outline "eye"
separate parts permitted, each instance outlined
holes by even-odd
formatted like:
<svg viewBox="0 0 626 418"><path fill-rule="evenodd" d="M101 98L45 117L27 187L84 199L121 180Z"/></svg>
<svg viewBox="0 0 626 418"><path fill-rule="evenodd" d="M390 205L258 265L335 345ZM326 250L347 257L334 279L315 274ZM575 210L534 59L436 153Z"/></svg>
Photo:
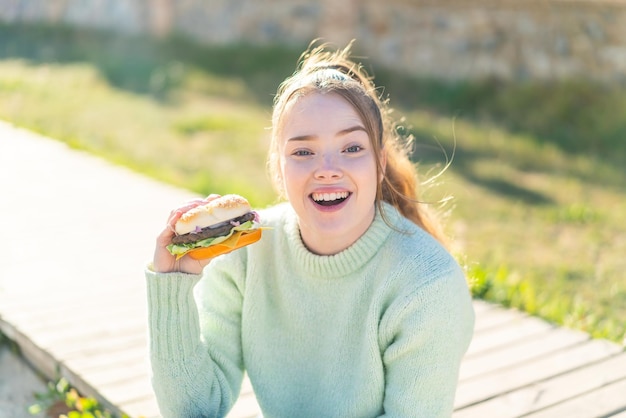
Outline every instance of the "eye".
<svg viewBox="0 0 626 418"><path fill-rule="evenodd" d="M356 153L364 149L361 145L351 145L345 149L345 152L350 153Z"/></svg>
<svg viewBox="0 0 626 418"><path fill-rule="evenodd" d="M308 156L312 155L312 152L310 150L304 149L299 149L292 152L293 157L294 156Z"/></svg>

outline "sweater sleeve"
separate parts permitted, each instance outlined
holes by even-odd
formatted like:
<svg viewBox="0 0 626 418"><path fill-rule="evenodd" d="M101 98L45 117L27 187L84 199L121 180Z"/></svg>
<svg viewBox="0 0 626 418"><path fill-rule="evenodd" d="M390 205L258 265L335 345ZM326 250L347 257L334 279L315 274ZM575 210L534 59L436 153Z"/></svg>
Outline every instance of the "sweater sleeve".
<svg viewBox="0 0 626 418"><path fill-rule="evenodd" d="M469 345L473 333L474 313L470 296L463 272L458 265L453 264L438 273L437 277L398 298L386 312L381 323L381 346L385 371L384 417L449 418L452 414L460 364L461 360Z"/></svg>
<svg viewBox="0 0 626 418"><path fill-rule="evenodd" d="M238 396L243 378L243 364L241 352L240 327L241 297L238 286L234 284L232 272L221 269L226 265L216 259L206 268L204 277L179 273L161 274L146 270L148 293L148 305L152 383L162 417L224 417L232 407Z"/></svg>

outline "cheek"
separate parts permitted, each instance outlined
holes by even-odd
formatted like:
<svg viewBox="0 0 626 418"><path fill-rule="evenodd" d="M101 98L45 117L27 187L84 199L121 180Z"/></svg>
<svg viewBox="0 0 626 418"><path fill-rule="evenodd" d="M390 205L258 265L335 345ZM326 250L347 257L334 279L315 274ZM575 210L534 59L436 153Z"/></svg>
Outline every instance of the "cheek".
<svg viewBox="0 0 626 418"><path fill-rule="evenodd" d="M289 191L294 191L299 189L303 187L303 183L306 177L306 168L301 164L296 164L292 162L288 161L283 161L281 165L282 178L282 182L284 190L289 194Z"/></svg>
<svg viewBox="0 0 626 418"><path fill-rule="evenodd" d="M356 160L348 164L349 170L354 173L358 173L358 176L362 178L374 179L378 177L376 164L373 158L369 158L361 160Z"/></svg>
<svg viewBox="0 0 626 418"><path fill-rule="evenodd" d="M366 163L356 166L354 170L353 169L354 176L360 184L362 192L368 192L374 195L377 193L379 183L381 179L377 172L376 163L372 160Z"/></svg>

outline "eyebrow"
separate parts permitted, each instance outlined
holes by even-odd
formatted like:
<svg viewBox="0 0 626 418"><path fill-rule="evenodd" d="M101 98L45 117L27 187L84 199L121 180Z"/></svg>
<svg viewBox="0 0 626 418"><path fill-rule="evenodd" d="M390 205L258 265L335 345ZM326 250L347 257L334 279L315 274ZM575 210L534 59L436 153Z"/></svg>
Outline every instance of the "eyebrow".
<svg viewBox="0 0 626 418"><path fill-rule="evenodd" d="M365 128L361 125L355 125L348 128L343 129L336 134L336 136L344 136L351 133L356 131L360 131L367 132ZM315 139L317 137L314 135L300 135L302 136L297 136L289 138L286 142L295 141L306 141Z"/></svg>

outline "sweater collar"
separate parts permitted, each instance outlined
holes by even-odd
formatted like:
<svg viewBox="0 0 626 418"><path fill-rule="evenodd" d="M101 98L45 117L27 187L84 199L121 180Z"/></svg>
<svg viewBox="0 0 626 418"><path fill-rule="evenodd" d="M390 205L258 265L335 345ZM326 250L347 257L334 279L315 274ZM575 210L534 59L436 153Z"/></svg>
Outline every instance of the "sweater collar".
<svg viewBox="0 0 626 418"><path fill-rule="evenodd" d="M296 215L292 208L284 226L287 237L290 252L297 269L310 276L321 278L338 278L349 275L360 269L377 253L389 236L392 229L385 221L377 208L373 222L362 236L348 248L334 255L318 255L309 251L302 241ZM384 213L387 220L393 225L401 225L401 216L393 206L383 202Z"/></svg>

